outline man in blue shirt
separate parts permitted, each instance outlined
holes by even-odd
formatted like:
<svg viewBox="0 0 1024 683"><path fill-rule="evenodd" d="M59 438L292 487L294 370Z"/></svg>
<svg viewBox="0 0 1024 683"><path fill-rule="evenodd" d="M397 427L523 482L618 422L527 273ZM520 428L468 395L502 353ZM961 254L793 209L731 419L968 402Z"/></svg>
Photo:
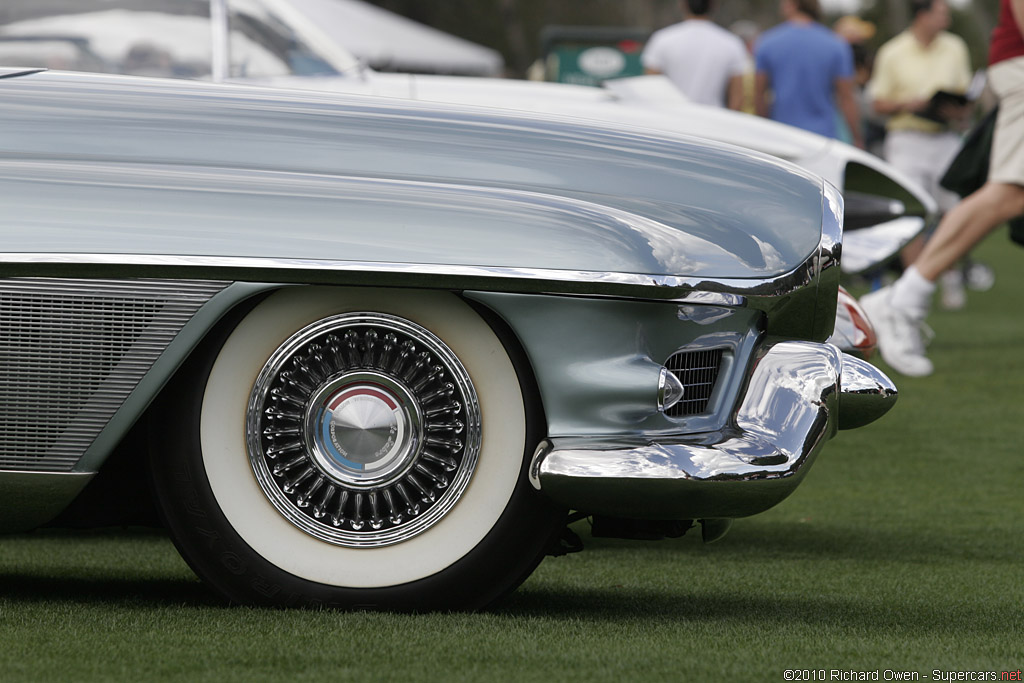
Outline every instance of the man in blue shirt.
<svg viewBox="0 0 1024 683"><path fill-rule="evenodd" d="M854 70L852 49L846 42L820 23L820 8L817 0L780 0L780 10L785 22L763 33L755 51L756 70L755 99L758 114L833 138L838 136L836 117L837 104L852 132L854 144L863 148L859 112L854 95ZM774 96L770 103L768 96L769 89Z"/></svg>

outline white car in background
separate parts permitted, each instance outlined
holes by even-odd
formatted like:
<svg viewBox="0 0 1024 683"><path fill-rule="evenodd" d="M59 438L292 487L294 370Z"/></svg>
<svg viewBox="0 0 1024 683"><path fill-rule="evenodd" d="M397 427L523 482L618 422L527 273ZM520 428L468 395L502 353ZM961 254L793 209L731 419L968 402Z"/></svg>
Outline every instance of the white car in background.
<svg viewBox="0 0 1024 683"><path fill-rule="evenodd" d="M344 22L343 6L328 0L6 0L0 16L0 64L266 84L270 86L405 98L416 100L481 105L577 117L685 134L743 147L799 164L841 189L845 199L846 227L842 265L845 273L857 273L888 259L922 230L938 208L923 189L881 159L845 143L762 118L692 103L661 76L646 76L607 82L603 88L515 80L375 72L364 66L333 38L331 28Z"/></svg>

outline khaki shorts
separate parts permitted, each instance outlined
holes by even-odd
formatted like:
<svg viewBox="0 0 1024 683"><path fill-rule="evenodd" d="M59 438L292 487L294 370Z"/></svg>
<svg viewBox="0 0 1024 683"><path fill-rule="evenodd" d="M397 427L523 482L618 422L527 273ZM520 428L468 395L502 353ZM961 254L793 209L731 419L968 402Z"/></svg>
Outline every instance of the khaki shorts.
<svg viewBox="0 0 1024 683"><path fill-rule="evenodd" d="M993 90L999 98L999 109L993 138L989 174L989 181L1020 185L1024 187L1024 56L997 63L989 69L988 76Z"/></svg>

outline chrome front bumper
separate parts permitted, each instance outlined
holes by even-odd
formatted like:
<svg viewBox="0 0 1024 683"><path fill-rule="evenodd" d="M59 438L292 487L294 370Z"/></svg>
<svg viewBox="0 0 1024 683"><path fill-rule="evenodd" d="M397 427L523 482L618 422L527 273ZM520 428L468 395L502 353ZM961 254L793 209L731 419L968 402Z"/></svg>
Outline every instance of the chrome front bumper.
<svg viewBox="0 0 1024 683"><path fill-rule="evenodd" d="M648 519L705 519L741 517L759 513L780 502L796 488L826 440L839 429L858 427L877 419L891 408L897 397L896 387L884 374L866 362L843 353L831 345L806 342L783 342L766 349L756 361L743 399L730 428L718 432L661 438L656 441L561 438L542 441L531 462L530 478L535 488L569 508L595 514Z"/></svg>

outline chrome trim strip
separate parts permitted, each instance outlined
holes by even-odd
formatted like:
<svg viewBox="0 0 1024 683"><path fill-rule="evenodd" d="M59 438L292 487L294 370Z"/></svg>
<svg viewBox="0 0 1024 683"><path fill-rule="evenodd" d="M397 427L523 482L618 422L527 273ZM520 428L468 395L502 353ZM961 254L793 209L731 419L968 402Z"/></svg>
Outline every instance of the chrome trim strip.
<svg viewBox="0 0 1024 683"><path fill-rule="evenodd" d="M805 263L788 273L769 279L741 278L697 278L667 275L530 268L524 268L417 263L372 262L266 257L199 256L191 255L39 253L0 253L0 265L17 264L72 266L133 266L185 268L247 269L265 271L324 271L338 273L355 273L442 276L472 278L512 279L553 283L607 285L617 285L691 291L666 292L666 298L677 298L683 302L710 303L731 306L742 305L744 296L772 296L786 293L804 284L820 265L822 252L819 248ZM538 286L535 291L548 291Z"/></svg>
<svg viewBox="0 0 1024 683"><path fill-rule="evenodd" d="M838 265L844 233L844 200L840 191L833 185L827 182L823 182L823 214L822 235L820 247L830 258L828 263L821 264L825 268Z"/></svg>
<svg viewBox="0 0 1024 683"><path fill-rule="evenodd" d="M530 480L536 488L560 503L581 511L636 518L669 519L732 518L760 513L781 501L795 489L827 439L836 434L841 408L851 406L853 422L859 422L873 410L876 418L895 401L895 387L888 380L884 392L865 390L862 362L845 355L832 345L807 342L782 342L762 352L756 363L734 425L718 432L645 440L550 439L539 446L531 463ZM843 380L851 382L849 398L840 388ZM887 380L880 372L875 380Z"/></svg>
<svg viewBox="0 0 1024 683"><path fill-rule="evenodd" d="M817 275L817 297L815 302L814 331L813 337L805 337L801 335L784 335L823 341L830 337L834 330L841 271L840 265L843 246L844 200L839 190L829 183L823 181L823 207L822 230L818 262L813 270Z"/></svg>
<svg viewBox="0 0 1024 683"><path fill-rule="evenodd" d="M697 304L705 306L740 307L745 305L746 301L744 297L733 294L716 292L695 291L677 298L676 302L682 304ZM681 318L690 312L679 310Z"/></svg>

